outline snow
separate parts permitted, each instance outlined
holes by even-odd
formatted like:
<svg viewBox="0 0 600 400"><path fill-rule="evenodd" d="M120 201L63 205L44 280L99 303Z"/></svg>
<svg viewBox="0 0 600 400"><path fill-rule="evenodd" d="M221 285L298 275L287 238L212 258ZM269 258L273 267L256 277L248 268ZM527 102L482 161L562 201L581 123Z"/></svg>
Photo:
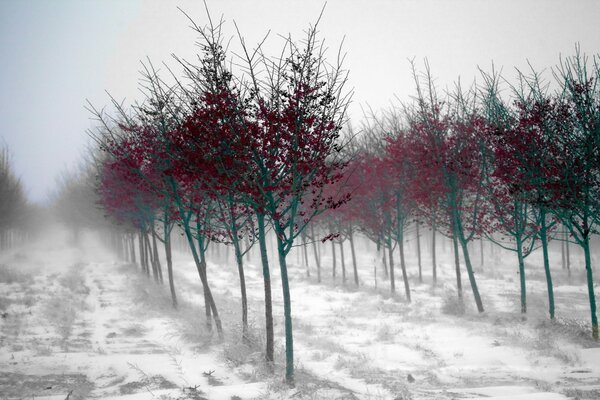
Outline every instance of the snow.
<svg viewBox="0 0 600 400"><path fill-rule="evenodd" d="M305 276L305 268L295 265L295 254L290 255L297 385L293 390L282 384L283 306L276 264L272 267L276 344L276 375L269 375L261 363L264 313L262 278L257 258L245 265L252 332L257 336L258 348L245 351L239 346L239 283L232 256L213 257L207 272L226 331L224 343L204 328L203 298L197 272L190 256L185 251L175 251L175 281L181 305L178 311L171 310L168 287L155 284L133 266L115 261L115 256L89 234L78 247L70 244L67 236L58 232L44 241L2 255L0 263L25 274L14 282L0 281L0 305L7 315L0 326L0 397L34 396L38 399L64 399L71 388L77 396L117 400L176 399L283 399L287 398L432 399L471 398L532 400L541 399L567 399L579 392L591 399L600 391L600 347L571 333L578 325L571 321L587 323L585 286L556 269L557 324L547 322L544 282L536 277L535 254L529 262L529 315L523 319L518 310L518 281L506 279L514 268L509 258L498 257L498 262L477 273L487 311L479 316L471 305L470 289L465 285L465 313L443 312L444 305L452 295L454 279L450 253L439 251L439 285L434 289L424 256L424 283L419 283L414 270L416 263L407 248L413 303L407 304L400 281L396 295L389 295L389 283L378 269L377 289L372 278L373 248L358 248L361 284L357 290L350 275L345 288L342 284L339 264L337 282L333 282L328 257L323 257L323 283Z"/></svg>

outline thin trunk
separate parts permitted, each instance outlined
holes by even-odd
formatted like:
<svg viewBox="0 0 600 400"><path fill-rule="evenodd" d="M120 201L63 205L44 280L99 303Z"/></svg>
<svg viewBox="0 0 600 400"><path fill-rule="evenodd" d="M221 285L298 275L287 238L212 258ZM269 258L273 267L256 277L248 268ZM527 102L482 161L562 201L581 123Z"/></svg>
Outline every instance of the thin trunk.
<svg viewBox="0 0 600 400"><path fill-rule="evenodd" d="M221 322L214 299L210 290L205 271L206 265L201 262L194 241L190 226L189 225L189 219L185 214L181 200L178 194L177 187L175 182L172 178L169 182L172 188L174 194L174 198L177 203L178 208L187 241L190 249L201 280L205 296L205 301L209 301L213 317L216 323L218 335L221 340L223 339L223 331ZM206 322L208 329L212 329L212 325L209 318Z"/></svg>
<svg viewBox="0 0 600 400"><path fill-rule="evenodd" d="M306 239L306 232L302 231L301 237L302 245L302 253L303 263L306 269L306 273L307 277L310 277L310 269L308 263L308 253Z"/></svg>
<svg viewBox="0 0 600 400"><path fill-rule="evenodd" d="M161 265L158 253L158 249L155 230L153 226L151 231L152 237L152 242L154 258L154 262L155 262L158 275L159 283L162 284L164 283L163 278L162 269L162 265Z"/></svg>
<svg viewBox="0 0 600 400"><path fill-rule="evenodd" d="M400 256L402 273L405 290L406 297L408 302L411 303L411 299L410 288L407 273L405 260L404 245L403 234L400 230L398 233L398 244L400 248Z"/></svg>
<svg viewBox="0 0 600 400"><path fill-rule="evenodd" d="M242 338L246 343L249 339L248 334L248 310L246 288L244 269L243 262L243 257L239 242L237 225L235 221L231 224L232 230L232 240L234 247L234 251L237 265L240 284L241 297L242 309Z"/></svg>
<svg viewBox="0 0 600 400"><path fill-rule="evenodd" d="M519 273L520 279L520 290L521 312L523 314L527 312L526 293L526 282L524 260L522 248L522 242L521 237L517 234L516 241Z"/></svg>
<svg viewBox="0 0 600 400"><path fill-rule="evenodd" d="M432 264L433 284L436 285L437 283L437 275L436 254L436 225L434 221L432 228L432 245L431 249L432 253Z"/></svg>
<svg viewBox="0 0 600 400"><path fill-rule="evenodd" d="M336 269L337 265L336 258L336 253L334 240L332 238L331 242L332 262L332 274L333 280L335 283L336 275ZM331 224L329 224L329 229L331 235L333 233L333 229Z"/></svg>
<svg viewBox="0 0 600 400"><path fill-rule="evenodd" d="M423 280L422 277L422 270L421 253L420 232L420 225L419 221L416 221L416 241L417 247L418 265L419 277L419 281L421 284Z"/></svg>
<svg viewBox="0 0 600 400"><path fill-rule="evenodd" d="M566 270L566 265L565 248L565 241L563 240L561 240L561 266L563 270ZM561 239L564 239L564 233L566 232L563 232L563 238Z"/></svg>
<svg viewBox="0 0 600 400"><path fill-rule="evenodd" d="M152 275L155 281L158 282L158 273L156 268L156 264L153 256L149 238L147 232L144 235L146 258L148 261L149 268L151 265L152 271Z"/></svg>
<svg viewBox="0 0 600 400"><path fill-rule="evenodd" d="M122 244L123 252L125 257L125 261L128 263L130 263L131 259L130 258L129 243L127 239L126 235L119 235L121 236L120 240Z"/></svg>
<svg viewBox="0 0 600 400"><path fill-rule="evenodd" d="M388 270L387 256L386 255L385 246L381 246L384 247L382 251L382 261L384 269L384 277L387 279L389 277Z"/></svg>
<svg viewBox="0 0 600 400"><path fill-rule="evenodd" d="M456 235L456 229L454 226L454 231L452 237L453 246L455 263L455 267L457 286L457 291L459 299L462 299L463 295L462 290L462 284L460 266L460 264L458 242Z"/></svg>
<svg viewBox="0 0 600 400"><path fill-rule="evenodd" d="M133 264L137 264L135 249L135 235L133 232L129 241L130 246L131 260Z"/></svg>
<svg viewBox="0 0 600 400"><path fill-rule="evenodd" d="M206 324L208 331L212 330L211 314L217 327L217 331L220 339L223 339L223 333L221 321L208 283L206 272L206 263L204 251L199 254L193 239L189 223L184 223L184 228L188 243L192 253L203 287L205 303L208 303L208 307L205 306ZM209 312L206 312L206 308L208 308Z"/></svg>
<svg viewBox="0 0 600 400"><path fill-rule="evenodd" d="M570 250L569 237L567 233L566 238L565 246L566 254L566 267L568 271L568 275L569 277L571 276L570 259Z"/></svg>
<svg viewBox="0 0 600 400"><path fill-rule="evenodd" d="M196 215L196 225L197 239L198 251L202 273L204 276L206 281L208 282L207 275L207 270L206 253L208 249L205 245L205 238L202 232L201 220L200 215ZM210 324L212 319L211 314L211 302L207 291L204 291L205 309L205 314L207 323ZM214 246L218 253L220 249L219 246ZM217 255L217 259L221 260L220 259L219 255Z"/></svg>
<svg viewBox="0 0 600 400"><path fill-rule="evenodd" d="M340 240L340 244L339 242L340 248L341 265L342 271L342 279L343 285L346 285L346 277L345 258L344 251L343 240Z"/></svg>
<svg viewBox="0 0 600 400"><path fill-rule="evenodd" d="M265 313L266 335L266 346L265 355L268 367L272 369L274 360L274 335L273 320L272 303L271 282L265 233L265 218L264 214L257 213L256 215L258 228L258 238L261 258L263 269L264 294L265 298Z"/></svg>
<svg viewBox="0 0 600 400"><path fill-rule="evenodd" d="M172 259L171 238L171 231L169 228L167 223L164 223L164 228L165 232L164 243L165 252L166 256L169 285L171 294L173 308L177 309L178 305L177 299L174 282L173 271Z"/></svg>
<svg viewBox="0 0 600 400"><path fill-rule="evenodd" d="M355 250L353 234L352 230L350 230L349 234L349 238L351 249L352 260L355 286L357 287L359 286L359 282L357 268L357 263Z"/></svg>
<svg viewBox="0 0 600 400"><path fill-rule="evenodd" d="M143 234L141 229L138 235L139 248L140 260L140 264L143 272L146 272L147 266L146 261L144 255Z"/></svg>
<svg viewBox="0 0 600 400"><path fill-rule="evenodd" d="M293 338L293 330L291 312L291 297L287 269L286 258L286 254L284 250L284 242L279 238L283 236L282 231L277 233L277 244L280 268L281 280L283 297L284 311L285 340L286 368L286 381L289 385L293 385L294 381L294 361Z"/></svg>
<svg viewBox="0 0 600 400"><path fill-rule="evenodd" d="M394 267L393 250L393 246L391 242L391 239L389 239L387 244L389 256L389 265L390 281L390 285L391 293L394 294L395 292L395 286Z"/></svg>
<svg viewBox="0 0 600 400"><path fill-rule="evenodd" d="M588 294L590 306L591 319L592 325L592 336L594 340L599 340L599 331L595 298L594 287L593 273L592 269L590 249L589 234L586 234L583 239L583 243L582 246L584 251L585 263L586 274L587 278Z"/></svg>
<svg viewBox="0 0 600 400"><path fill-rule="evenodd" d="M464 236L463 228L458 213L455 211L456 224L458 228L459 240L463 251L464 261L474 298L477 308L480 313L484 312L484 309L481 298L476 281L468 249L468 243Z"/></svg>
<svg viewBox="0 0 600 400"><path fill-rule="evenodd" d="M318 283L321 283L321 271L320 258L318 252L315 234L314 233L314 228L312 224L311 225L311 229L312 245L314 253L314 255L317 267L317 273Z"/></svg>
<svg viewBox="0 0 600 400"><path fill-rule="evenodd" d="M554 300L553 285L551 273L549 264L548 247L547 229L546 220L546 213L543 208L539 211L541 212L540 216L541 222L540 237L542 245L543 259L546 278L548 296L549 306L549 311L550 319L554 319L555 315L555 307Z"/></svg>

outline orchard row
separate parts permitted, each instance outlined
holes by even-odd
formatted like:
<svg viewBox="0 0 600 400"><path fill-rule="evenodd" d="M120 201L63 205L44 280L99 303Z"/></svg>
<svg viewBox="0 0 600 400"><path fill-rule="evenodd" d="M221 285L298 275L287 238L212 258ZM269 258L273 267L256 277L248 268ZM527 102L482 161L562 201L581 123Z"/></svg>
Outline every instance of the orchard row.
<svg viewBox="0 0 600 400"><path fill-rule="evenodd" d="M264 285L266 336L266 361L273 363L273 321L270 268L266 242L267 232L274 232L284 303L287 382L293 382L293 328L287 256L296 244L319 240L314 226L327 227L323 240L350 241L355 285L359 284L352 236L359 231L388 252L390 289L394 293L396 284L393 251L398 246L405 297L410 302L411 293L404 253L404 236L415 221L451 238L455 252L458 294L463 296L458 253L462 253L470 287L479 313L484 311L467 244L476 238L487 237L513 252L520 271L521 312L527 312L525 259L535 248L542 247L548 292L550 318L554 318L553 284L548 258L548 242L561 226L569 231L568 240L581 246L585 258L593 337L599 337L589 243L599 219L600 181L600 67L580 54L565 60L555 69L554 92L550 92L537 74L521 75L519 85L502 90L506 84L498 73L483 74L483 85L439 95L427 70L425 75L414 74L418 92L413 102L374 118L357 135L343 129L350 96L344 88L347 77L340 60L329 64L313 27L300 43L287 38L282 53L275 57L266 56L261 47L251 52L240 37L242 53L230 64L219 26L195 27L200 39L200 54L194 64L177 59L185 76L161 78L150 63L143 72L144 101L127 108L115 102L112 115L90 108L101 124L92 134L103 152L98 167L98 194L105 213L129 232L138 232L140 261L146 272L162 280L156 241L164 242L173 306L177 306L171 254L171 234L176 225L182 229L195 262L204 292L206 323L222 337L223 329L206 270L206 252L210 242L226 243L234 249L240 281L243 333L247 335L248 319L243 257L255 243L260 249ZM434 244L433 277L436 281Z"/></svg>

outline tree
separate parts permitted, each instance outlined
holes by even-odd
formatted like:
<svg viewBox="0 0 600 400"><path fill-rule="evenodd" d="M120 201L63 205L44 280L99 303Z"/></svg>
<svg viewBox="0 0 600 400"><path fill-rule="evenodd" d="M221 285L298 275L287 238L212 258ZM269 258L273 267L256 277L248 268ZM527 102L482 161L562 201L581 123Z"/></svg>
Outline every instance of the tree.
<svg viewBox="0 0 600 400"><path fill-rule="evenodd" d="M28 206L20 180L15 175L12 169L8 149L5 147L0 150L0 249L5 249L14 245L16 230L22 227L25 221L26 211Z"/></svg>
<svg viewBox="0 0 600 400"><path fill-rule="evenodd" d="M564 59L557 69L556 74L561 91L557 106L551 116L551 123L554 131L553 142L556 147L556 166L557 178L549 188L551 192L552 211L568 229L572 237L584 252L585 266L591 315L592 337L598 341L599 333L590 249L590 238L598 232L597 225L600 221L600 56L594 56L591 68L588 58L577 49L575 56Z"/></svg>
<svg viewBox="0 0 600 400"><path fill-rule="evenodd" d="M438 217L435 223L436 227L445 226L452 238L454 246L458 292L461 297L461 282L458 258L458 245L462 250L466 269L476 305L479 312L484 310L469 254L468 242L479 234L481 220L484 214L482 199L483 163L482 139L486 125L474 106L472 93L463 93L459 86L453 97L444 103L438 97L428 68L425 77L425 89L415 72L415 78L417 85L417 103L411 110L407 108L410 134L413 139L412 148L413 165L417 174L417 180L430 183L430 194L423 195L423 191L418 189L416 194L417 202L428 207L431 215ZM439 203L441 212L437 212Z"/></svg>
<svg viewBox="0 0 600 400"><path fill-rule="evenodd" d="M521 128L519 117L504 103L499 94L499 74L484 74L485 85L482 91L483 113L491 129L487 130L486 144L487 168L485 180L485 197L490 206L486 225L486 236L495 243L507 250L516 252L519 272L521 312L527 313L525 266L524 260L533 250L539 234L537 214L532 203L531 191L524 190L525 183L520 180L528 175L518 159L522 159L526 153L534 151L534 145ZM503 240L508 235L510 242ZM496 237L499 232L502 238Z"/></svg>

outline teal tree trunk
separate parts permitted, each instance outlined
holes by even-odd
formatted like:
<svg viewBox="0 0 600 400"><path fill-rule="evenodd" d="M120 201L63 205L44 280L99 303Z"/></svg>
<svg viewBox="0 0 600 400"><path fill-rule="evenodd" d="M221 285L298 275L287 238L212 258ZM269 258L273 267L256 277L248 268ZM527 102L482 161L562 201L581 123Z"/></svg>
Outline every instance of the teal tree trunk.
<svg viewBox="0 0 600 400"><path fill-rule="evenodd" d="M222 325L215 302L210 289L205 271L206 263L204 259L201 261L195 244L193 235L190 226L191 213L186 213L183 206L182 201L178 193L175 181L172 178L168 183L171 187L177 207L189 248L192 254L203 288L205 301L210 309L216 325L219 338L223 340L223 332ZM210 314L207 313L206 325L208 330L212 330L212 325L210 317ZM202 256L204 257L204 252L202 252Z"/></svg>
<svg viewBox="0 0 600 400"><path fill-rule="evenodd" d="M411 303L411 296L409 282L407 274L405 258L403 233L400 227L398 230L398 235L397 239L400 250L400 257L402 274L406 297L408 302Z"/></svg>
<svg viewBox="0 0 600 400"><path fill-rule="evenodd" d="M265 215L256 211L258 231L258 238L262 267L264 288L265 308L266 343L265 357L269 368L272 368L274 360L274 333L273 322L272 299L271 281L267 250L265 224Z"/></svg>
<svg viewBox="0 0 600 400"><path fill-rule="evenodd" d="M174 282L173 270L172 257L171 234L171 228L166 220L167 220L167 216L165 214L165 220L163 224L164 234L164 245L166 257L167 264L167 268L169 284L171 294L172 304L173 308L177 309L178 304Z"/></svg>
<svg viewBox="0 0 600 400"><path fill-rule="evenodd" d="M479 313L484 312L484 309L481 298L476 281L468 249L468 242L465 237L460 216L455 207L455 223L457 227L458 239L461 245L464 258L465 265L476 305Z"/></svg>
<svg viewBox="0 0 600 400"><path fill-rule="evenodd" d="M555 308L552 277L549 263L548 248L547 224L546 221L546 211L543 205L540 209L540 224L541 226L539 234L542 246L543 260L545 274L546 278L550 319L554 319L555 315Z"/></svg>
<svg viewBox="0 0 600 400"><path fill-rule="evenodd" d="M249 339L248 334L248 310L246 288L243 259L243 255L241 250L237 224L235 220L235 216L232 215L232 222L231 227L232 229L231 236L234 247L235 256L240 284L241 301L242 309L242 338L245 342Z"/></svg>
<svg viewBox="0 0 600 400"><path fill-rule="evenodd" d="M453 224L453 232L452 236L453 248L455 263L455 268L457 285L457 289L458 299L462 299L463 295L462 290L462 283L460 267L459 250L458 246L458 242L456 228L455 224Z"/></svg>
<svg viewBox="0 0 600 400"><path fill-rule="evenodd" d="M154 260L155 263L158 276L158 280L160 284L164 283L162 271L162 267L160 261L160 259L158 253L158 249L156 235L155 230L153 225L151 232L152 234L152 241Z"/></svg>
<svg viewBox="0 0 600 400"><path fill-rule="evenodd" d="M584 252L586 274L587 278L588 294L589 299L591 316L592 328L592 336L594 340L599 340L599 331L596 305L594 289L593 273L592 269L590 249L589 232L585 232L583 237L583 241L582 245Z"/></svg>
<svg viewBox="0 0 600 400"><path fill-rule="evenodd" d="M293 329L291 313L291 299L286 258L287 253L283 239L284 234L280 228L276 227L277 244L278 255L280 268L284 310L285 341L286 345L285 349L286 357L286 382L289 384L293 384L294 380L294 362L293 339ZM276 226L279 224L275 221Z"/></svg>
<svg viewBox="0 0 600 400"><path fill-rule="evenodd" d="M207 249L205 241L206 239L202 233L202 229L200 219L198 215L196 224L197 228L197 234L198 253L200 261L201 270L205 280L208 281L207 276L207 270L206 251ZM210 322L207 323L210 324L211 318L211 312L210 301L208 292L204 289L205 310L206 320Z"/></svg>
<svg viewBox="0 0 600 400"><path fill-rule="evenodd" d="M527 312L526 289L526 284L525 269L523 251L523 245L521 235L515 235L516 242L519 272L520 288L521 313L525 314Z"/></svg>

